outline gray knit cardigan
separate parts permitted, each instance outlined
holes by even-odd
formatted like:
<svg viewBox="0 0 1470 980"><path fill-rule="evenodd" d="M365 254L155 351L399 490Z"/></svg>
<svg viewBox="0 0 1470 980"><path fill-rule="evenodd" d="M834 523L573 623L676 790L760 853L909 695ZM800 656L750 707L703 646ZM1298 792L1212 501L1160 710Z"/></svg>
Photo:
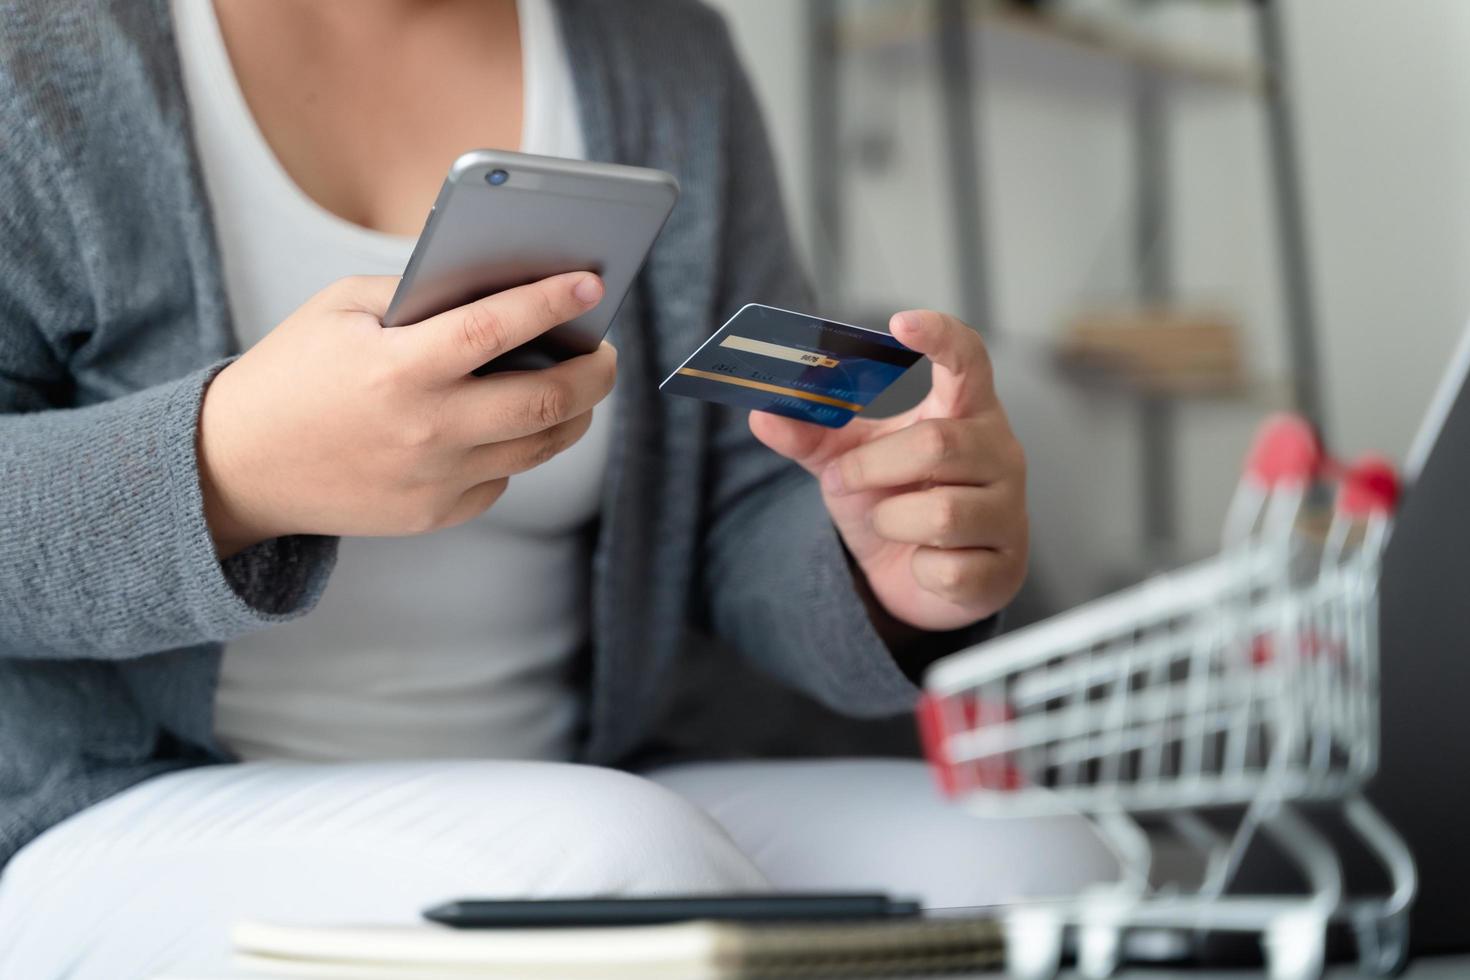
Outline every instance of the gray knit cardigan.
<svg viewBox="0 0 1470 980"><path fill-rule="evenodd" d="M202 390L236 349L223 288L216 236L192 142L167 0L0 0L0 864L49 825L153 774L231 759L213 737L212 705L222 643L309 612L333 568L334 539L297 537L267 542L221 564L203 518L196 464L196 425ZM679 177L684 195L616 326L621 392L594 556L593 623L583 760L617 765L646 738L674 657L700 634L714 634L775 678L851 715L882 715L908 709L915 690L871 625L813 481L752 440L743 414L657 393L656 384L728 314L750 300L797 309L807 305L760 116L720 18L689 0L558 0L591 158L663 168Z"/></svg>

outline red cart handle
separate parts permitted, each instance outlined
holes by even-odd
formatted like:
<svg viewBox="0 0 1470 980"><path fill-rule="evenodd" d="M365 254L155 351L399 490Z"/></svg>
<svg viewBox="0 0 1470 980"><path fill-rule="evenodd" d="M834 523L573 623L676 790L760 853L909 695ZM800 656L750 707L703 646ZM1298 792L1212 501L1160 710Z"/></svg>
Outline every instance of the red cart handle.
<svg viewBox="0 0 1470 980"><path fill-rule="evenodd" d="M1401 495L1401 483L1393 466L1386 458L1376 455L1364 455L1353 462L1344 474L1337 502L1337 510L1349 518L1366 519L1375 516L1383 516L1394 513Z"/></svg>
<svg viewBox="0 0 1470 980"><path fill-rule="evenodd" d="M1327 458L1315 427L1299 416L1279 412L1271 416L1260 427L1246 459L1245 471L1254 481L1268 488L1284 484L1307 484L1319 478L1327 465Z"/></svg>

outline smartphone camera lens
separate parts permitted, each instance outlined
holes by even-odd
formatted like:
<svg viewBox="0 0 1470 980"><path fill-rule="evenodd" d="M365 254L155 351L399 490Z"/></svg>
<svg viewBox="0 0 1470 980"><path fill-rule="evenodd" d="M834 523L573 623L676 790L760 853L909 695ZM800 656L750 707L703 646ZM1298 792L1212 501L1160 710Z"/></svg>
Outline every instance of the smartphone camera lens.
<svg viewBox="0 0 1470 980"><path fill-rule="evenodd" d="M510 175L506 170L500 169L494 169L486 175L487 182L492 186L498 187L504 185L509 179Z"/></svg>

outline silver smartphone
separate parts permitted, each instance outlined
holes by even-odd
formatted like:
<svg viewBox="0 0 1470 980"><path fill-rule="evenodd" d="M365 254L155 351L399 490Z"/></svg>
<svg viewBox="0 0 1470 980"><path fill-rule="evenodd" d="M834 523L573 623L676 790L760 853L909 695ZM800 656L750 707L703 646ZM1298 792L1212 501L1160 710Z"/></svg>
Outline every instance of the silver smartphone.
<svg viewBox="0 0 1470 980"><path fill-rule="evenodd" d="M605 297L595 309L501 356L474 373L539 369L598 348L679 197L676 178L659 170L478 149L461 155L454 163L419 238L383 322L389 328L409 325L491 294L569 271L592 271L604 278Z"/></svg>

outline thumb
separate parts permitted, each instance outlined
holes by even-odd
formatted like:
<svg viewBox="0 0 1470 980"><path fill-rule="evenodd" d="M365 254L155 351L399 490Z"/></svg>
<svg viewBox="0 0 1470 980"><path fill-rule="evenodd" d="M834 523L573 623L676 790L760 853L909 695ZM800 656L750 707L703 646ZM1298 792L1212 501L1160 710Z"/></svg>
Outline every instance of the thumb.
<svg viewBox="0 0 1470 980"><path fill-rule="evenodd" d="M351 276L333 283L313 297L313 301L323 301L333 310L366 313L380 320L385 316L400 282L400 276Z"/></svg>
<svg viewBox="0 0 1470 980"><path fill-rule="evenodd" d="M761 411L751 411L749 425L753 435L762 443L775 452L802 465L809 472L817 476L829 461L861 442L865 421L856 419L838 430Z"/></svg>

